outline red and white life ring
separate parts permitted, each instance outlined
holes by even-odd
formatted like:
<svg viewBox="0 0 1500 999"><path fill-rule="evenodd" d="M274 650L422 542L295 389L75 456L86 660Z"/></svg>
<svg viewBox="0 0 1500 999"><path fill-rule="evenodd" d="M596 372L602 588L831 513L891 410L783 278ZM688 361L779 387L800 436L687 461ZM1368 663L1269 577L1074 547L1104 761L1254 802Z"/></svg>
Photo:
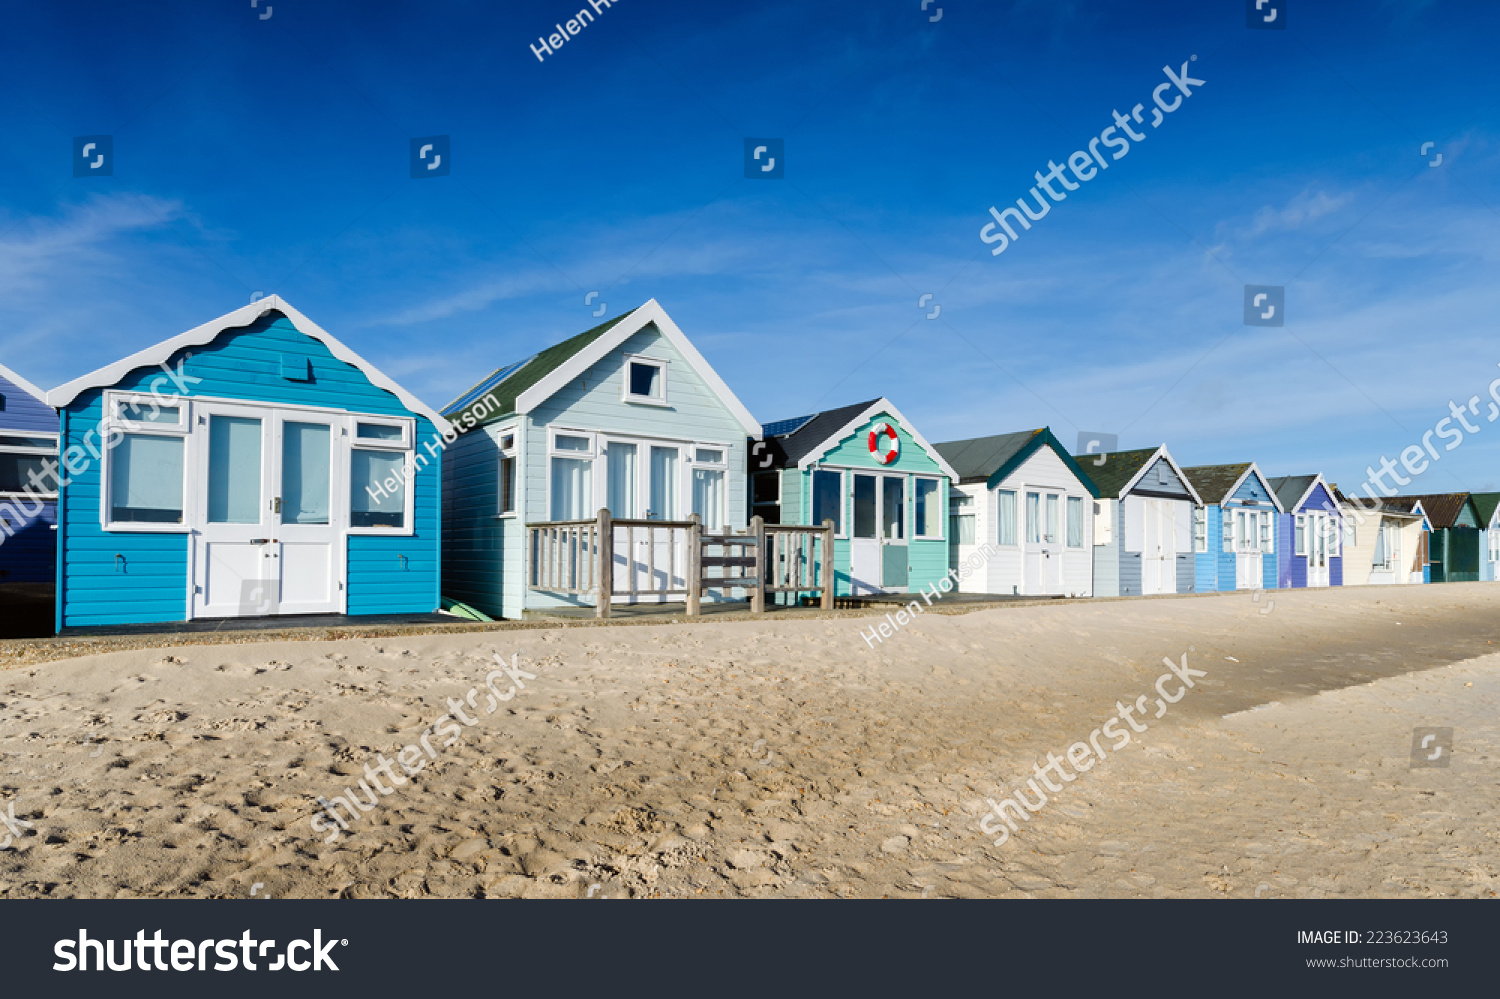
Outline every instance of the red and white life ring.
<svg viewBox="0 0 1500 999"><path fill-rule="evenodd" d="M896 460L900 452L900 440L895 430L889 423L885 423L870 432L868 442L869 450L882 465L890 465ZM880 445L882 438L888 439L890 450L882 452Z"/></svg>

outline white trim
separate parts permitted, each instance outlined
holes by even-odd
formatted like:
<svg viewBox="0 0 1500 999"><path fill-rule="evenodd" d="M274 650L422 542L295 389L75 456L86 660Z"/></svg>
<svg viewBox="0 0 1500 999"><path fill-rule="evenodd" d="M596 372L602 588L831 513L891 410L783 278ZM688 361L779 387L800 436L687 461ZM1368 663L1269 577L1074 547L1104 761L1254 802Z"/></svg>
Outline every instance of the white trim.
<svg viewBox="0 0 1500 999"><path fill-rule="evenodd" d="M1334 509L1342 516L1342 506L1335 497L1334 490L1325 483L1320 473L1314 473L1313 480L1295 503L1291 505L1290 512L1296 512L1307 500L1316 487L1320 484L1324 485L1325 491L1333 505ZM1419 501L1415 506L1420 506Z"/></svg>
<svg viewBox="0 0 1500 999"><path fill-rule="evenodd" d="M1169 465L1175 472L1194 503L1198 505L1206 505L1201 498L1181 468L1171 456L1165 444L1157 448L1150 458L1142 466L1138 471L1119 491L1114 498L1122 498L1133 489L1140 479L1155 464L1158 459L1165 459Z"/></svg>
<svg viewBox="0 0 1500 999"><path fill-rule="evenodd" d="M519 414L529 413L586 371L631 336L653 323L736 418L749 436L758 438L762 435L761 426L660 306L654 298L624 317L592 343L582 349L517 397L514 410Z"/></svg>
<svg viewBox="0 0 1500 999"><path fill-rule="evenodd" d="M0 443L0 453L42 456L46 457L59 455L60 437L59 432L19 430L12 430L0 428L0 440L7 438L18 438L49 439L52 443L51 447L35 447Z"/></svg>
<svg viewBox="0 0 1500 999"><path fill-rule="evenodd" d="M1251 462L1246 470L1231 486L1217 503L1222 508L1230 501L1246 479L1253 473L1259 479L1276 510L1280 513L1285 513L1275 491L1271 486L1267 478L1259 469L1255 462ZM1246 506L1242 502L1240 506Z"/></svg>
<svg viewBox="0 0 1500 999"><path fill-rule="evenodd" d="M944 481L941 476L913 473L909 475L911 482L911 506L912 528L909 540L932 540L941 541L948 540L947 517L940 514L933 518L940 522L938 534L918 534L916 529L917 483L924 480L933 482L937 484L936 496L939 500L938 505L942 507L949 507L948 503L944 501Z"/></svg>
<svg viewBox="0 0 1500 999"><path fill-rule="evenodd" d="M185 435L190 432L192 407L188 397L176 397L176 406L160 406L161 400L153 396L134 392L106 390L102 400L104 416L102 429L107 439L113 431L136 434ZM176 408L179 412L179 420L174 424L150 422L143 422L117 414L122 405L132 405L139 416L141 410L148 406L160 412L163 408ZM207 397L192 397L203 402Z"/></svg>
<svg viewBox="0 0 1500 999"><path fill-rule="evenodd" d="M115 386L133 369L158 367L183 347L207 345L226 329L248 326L270 311L281 311L298 331L323 343L336 358L359 368L371 383L394 394L405 408L428 419L440 433L450 433L452 429L448 421L275 294L244 306L209 322L126 357L47 392L43 401L56 410L65 407L85 390Z"/></svg>
<svg viewBox="0 0 1500 999"><path fill-rule="evenodd" d="M833 434L826 438L797 464L797 469L804 470L818 462L826 452L854 433L856 429L881 412L890 414L900 425L924 450L948 478L957 483L959 476L953 468L888 399L882 397ZM889 466L878 467L891 472L897 471Z"/></svg>
<svg viewBox="0 0 1500 999"><path fill-rule="evenodd" d="M821 522L813 524L816 489L815 475L821 471L839 475L839 485L837 505L839 512L834 535L835 539L852 539L854 512L854 499L852 493L853 482L849 474L856 471L863 473L863 470L834 466L810 468L806 478L808 490L807 495L807 515L803 518L812 526L820 526ZM875 540L879 539L878 511Z"/></svg>
<svg viewBox="0 0 1500 999"><path fill-rule="evenodd" d="M414 420L407 418L352 414L351 432L351 446L364 449L414 450ZM397 440L381 438L361 437L358 431L361 423L379 426L394 426L401 430L401 437Z"/></svg>
<svg viewBox="0 0 1500 999"><path fill-rule="evenodd" d="M29 381L4 365L0 363L0 377L12 382L39 402L50 407L46 393Z"/></svg>

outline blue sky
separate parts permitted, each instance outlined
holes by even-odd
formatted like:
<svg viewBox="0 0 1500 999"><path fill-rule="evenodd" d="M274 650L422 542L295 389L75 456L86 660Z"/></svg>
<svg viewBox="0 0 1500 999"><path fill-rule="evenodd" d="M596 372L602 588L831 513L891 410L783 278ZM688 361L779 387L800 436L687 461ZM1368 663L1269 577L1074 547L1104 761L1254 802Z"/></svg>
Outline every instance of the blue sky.
<svg viewBox="0 0 1500 999"><path fill-rule="evenodd" d="M243 305L255 291L278 293L430 403L441 406L488 371L592 325L599 300L614 314L656 297L758 417L767 421L885 394L934 442L1049 425L1069 444L1081 429L1118 433L1125 448L1166 442L1183 464L1256 460L1270 475L1315 471L1352 486L1383 453L1391 457L1499 375L1500 85L1492 51L1500 10L1477 2L1312 3L1288 0L1286 31L1247 30L1244 0L1142 4L956 0L725 4L620 0L542 63L528 48L580 3L323 4L216 0L210 3L12 5L0 55L0 362L49 387ZM995 257L978 237L991 205L1004 206L1138 102L1192 55L1191 74L1206 81L1165 123ZM1430 467L1410 491L1500 488L1500 420ZM1286 327L1243 326L1243 285L1285 285ZM113 135L114 176L72 178L72 138ZM451 175L410 179L409 139L451 135ZM745 179L744 138L784 138L785 179Z"/></svg>

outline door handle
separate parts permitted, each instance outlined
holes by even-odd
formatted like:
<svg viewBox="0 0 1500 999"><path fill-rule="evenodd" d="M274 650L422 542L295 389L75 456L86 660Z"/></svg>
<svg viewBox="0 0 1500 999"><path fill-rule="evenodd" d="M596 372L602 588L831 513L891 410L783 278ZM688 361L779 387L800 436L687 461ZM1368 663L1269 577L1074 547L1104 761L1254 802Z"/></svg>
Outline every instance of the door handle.
<svg viewBox="0 0 1500 999"><path fill-rule="evenodd" d="M255 545L263 545L269 543L272 539L258 538L252 538L248 543Z"/></svg>
<svg viewBox="0 0 1500 999"><path fill-rule="evenodd" d="M272 499L272 512L279 514L281 513L282 505L282 498L278 496Z"/></svg>

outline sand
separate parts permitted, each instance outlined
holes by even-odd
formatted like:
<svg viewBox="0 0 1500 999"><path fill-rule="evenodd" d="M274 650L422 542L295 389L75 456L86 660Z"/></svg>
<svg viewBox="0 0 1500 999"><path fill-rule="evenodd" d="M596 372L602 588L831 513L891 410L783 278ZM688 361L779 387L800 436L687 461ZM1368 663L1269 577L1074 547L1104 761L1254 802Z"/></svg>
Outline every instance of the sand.
<svg viewBox="0 0 1500 999"><path fill-rule="evenodd" d="M0 812L12 809L21 835L0 852L0 895L12 897L706 897L1493 896L1500 887L1500 783L1495 780L1500 711L1500 585L1453 584L1035 605L922 617L873 650L859 637L872 618L777 619L133 649L0 671ZM1049 750L1061 755L1153 684L1181 656L1204 675L1130 744L1055 794L1000 847L978 827L991 799L1020 788ZM468 725L451 747L434 734L425 769L383 797L331 843L316 801L352 790L379 752L392 759L473 689ZM1414 727L1454 729L1450 768L1411 768ZM485 690L497 653L535 676L502 702ZM508 694L516 684L502 674L492 688Z"/></svg>

